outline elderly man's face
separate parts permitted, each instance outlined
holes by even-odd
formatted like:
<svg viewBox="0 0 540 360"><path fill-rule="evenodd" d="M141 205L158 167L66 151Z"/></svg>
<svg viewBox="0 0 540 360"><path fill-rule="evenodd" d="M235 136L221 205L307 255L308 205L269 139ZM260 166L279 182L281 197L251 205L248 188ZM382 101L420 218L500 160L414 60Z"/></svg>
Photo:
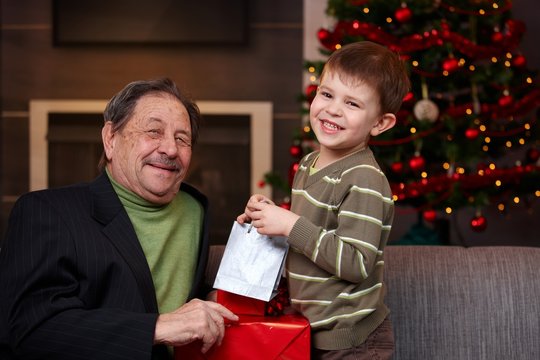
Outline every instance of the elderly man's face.
<svg viewBox="0 0 540 360"><path fill-rule="evenodd" d="M171 201L179 190L180 185L185 176L190 163L192 153L191 142L191 129L189 116L185 107L177 98L165 93L152 93L142 97L138 101L133 114L123 129L114 133L110 122L106 123L103 129L102 134L106 156L109 161L108 168L114 180L148 201L158 204L165 204Z"/></svg>

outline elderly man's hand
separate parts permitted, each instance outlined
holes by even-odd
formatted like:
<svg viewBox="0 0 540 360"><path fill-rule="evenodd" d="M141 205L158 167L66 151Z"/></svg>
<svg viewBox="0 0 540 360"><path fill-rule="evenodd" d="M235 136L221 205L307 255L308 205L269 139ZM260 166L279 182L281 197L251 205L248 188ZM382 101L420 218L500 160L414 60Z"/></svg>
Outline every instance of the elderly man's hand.
<svg viewBox="0 0 540 360"><path fill-rule="evenodd" d="M225 319L232 321L238 321L238 317L222 305L211 301L205 301L198 299L194 299L172 312L159 315L154 336L154 343L172 346L182 346L197 340L201 340L203 344L201 350L205 354L214 344L220 345L223 339L225 331Z"/></svg>

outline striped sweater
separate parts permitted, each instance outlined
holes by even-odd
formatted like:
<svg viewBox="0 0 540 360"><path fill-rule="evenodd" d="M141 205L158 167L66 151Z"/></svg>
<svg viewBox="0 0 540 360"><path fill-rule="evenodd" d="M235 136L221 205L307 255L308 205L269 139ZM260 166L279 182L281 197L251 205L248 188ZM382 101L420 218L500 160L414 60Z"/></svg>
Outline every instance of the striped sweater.
<svg viewBox="0 0 540 360"><path fill-rule="evenodd" d="M317 156L317 152L306 155L301 161L293 182L291 211L301 216L289 234L290 249L287 260L287 275L292 306L310 320L313 345L317 348L329 350L344 349L360 345L385 318L389 312L383 301L385 289L383 283L383 251L390 232L394 209L391 192L387 179L380 169L370 149L366 148L329 165L310 175L310 169Z"/></svg>

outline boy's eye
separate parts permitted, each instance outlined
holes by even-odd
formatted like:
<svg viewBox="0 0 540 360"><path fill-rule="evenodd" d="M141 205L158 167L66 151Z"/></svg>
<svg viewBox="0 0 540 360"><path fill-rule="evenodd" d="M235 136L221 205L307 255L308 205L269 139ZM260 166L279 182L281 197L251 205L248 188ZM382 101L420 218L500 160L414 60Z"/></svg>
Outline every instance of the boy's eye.
<svg viewBox="0 0 540 360"><path fill-rule="evenodd" d="M349 105L355 107L359 107L359 105L357 103L349 101L348 104Z"/></svg>
<svg viewBox="0 0 540 360"><path fill-rule="evenodd" d="M331 94L327 92L323 91L321 93L322 96L330 98L331 96Z"/></svg>

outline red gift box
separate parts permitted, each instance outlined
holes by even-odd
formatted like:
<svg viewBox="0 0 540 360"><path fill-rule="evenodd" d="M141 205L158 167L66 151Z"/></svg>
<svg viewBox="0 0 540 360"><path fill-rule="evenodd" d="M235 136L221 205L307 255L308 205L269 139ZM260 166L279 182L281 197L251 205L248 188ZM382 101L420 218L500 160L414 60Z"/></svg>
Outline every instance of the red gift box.
<svg viewBox="0 0 540 360"><path fill-rule="evenodd" d="M217 302L221 304L237 315L255 315L264 316L265 314L266 302L257 299L244 296L221 290L217 289Z"/></svg>
<svg viewBox="0 0 540 360"><path fill-rule="evenodd" d="M225 336L221 345L212 347L205 355L200 352L201 342L195 342L185 346L175 348L175 360L224 360L228 359L243 360L310 360L310 329L308 319L296 314L268 317L246 315L241 315L237 323L229 325L226 329Z"/></svg>

